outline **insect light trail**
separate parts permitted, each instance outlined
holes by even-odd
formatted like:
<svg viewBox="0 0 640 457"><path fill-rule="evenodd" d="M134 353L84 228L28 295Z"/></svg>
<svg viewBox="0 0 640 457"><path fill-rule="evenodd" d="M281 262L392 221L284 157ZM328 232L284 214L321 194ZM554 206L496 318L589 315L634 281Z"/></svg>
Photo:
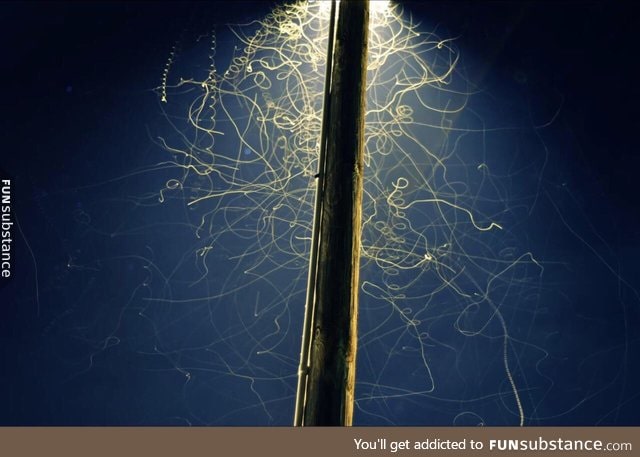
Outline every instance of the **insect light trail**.
<svg viewBox="0 0 640 457"><path fill-rule="evenodd" d="M524 425L525 413L514 371L517 344L510 336L504 301L513 288L521 295L534 288L526 279L540 275L543 269L530 252L517 253L499 241L510 234L500 219L510 209L490 166L478 153L470 167L461 149L468 135L484 131L482 126L456 125L474 88L458 69L460 56L452 41L421 31L418 25L406 19L397 5L373 1L369 28L365 128L365 182L363 202L360 292L364 321L358 347L364 351L356 401L360 414L377 416L397 399L424 403L451 395L440 382L439 355L452 351L460 358L474 343L487 359L501 358L502 384L493 386L485 398L495 398L516 424ZM162 163L177 170L159 194L159 202L184 201L199 245L193 250L202 273L194 285L214 275L219 282L205 296L152 298L150 302L208 308L213 339L197 348L206 352L189 371L214 372L249 382L250 389L270 421L269 402L291 396L297 374L295 321L301 318L311 240L321 128L330 2L300 2L277 7L265 19L231 29L240 43L227 68L219 73L216 62L217 34L209 35L209 66L204 78L191 78L169 83L175 56L171 54L158 91L168 113L186 105L186 116L166 115L176 133L172 139L158 138L162 146L172 154L172 160ZM217 313L237 314L236 325L221 329L214 318ZM457 415L476 415L472 399L451 399L460 406ZM389 382L399 369L408 373L401 384ZM465 382L476 383L472 369L464 374ZM381 337L390 335L395 343L391 345ZM511 316L520 311L509 304Z"/></svg>

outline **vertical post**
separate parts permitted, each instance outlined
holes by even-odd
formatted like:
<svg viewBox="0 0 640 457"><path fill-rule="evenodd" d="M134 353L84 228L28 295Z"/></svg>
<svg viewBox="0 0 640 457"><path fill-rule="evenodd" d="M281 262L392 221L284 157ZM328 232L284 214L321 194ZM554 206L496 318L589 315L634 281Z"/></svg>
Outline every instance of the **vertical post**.
<svg viewBox="0 0 640 457"><path fill-rule="evenodd" d="M315 283L317 274L317 261L319 246L319 238L322 209L323 181L321 177L325 175L324 169L326 153L326 138L329 115L330 99L331 75L333 64L333 53L335 29L336 5L336 0L331 0L331 6L329 20L329 28L325 75L321 133L319 144L318 172L316 176L316 190L313 219L307 287L305 302L302 337L294 418L294 426L302 426L305 402L311 340L311 336L315 303Z"/></svg>
<svg viewBox="0 0 640 457"><path fill-rule="evenodd" d="M361 220L361 208L363 189L365 98L369 10L368 0L342 0L339 5L335 36L328 121L326 125L326 152L322 189L322 208L320 225L313 320L303 419L303 425L352 425L355 383Z"/></svg>

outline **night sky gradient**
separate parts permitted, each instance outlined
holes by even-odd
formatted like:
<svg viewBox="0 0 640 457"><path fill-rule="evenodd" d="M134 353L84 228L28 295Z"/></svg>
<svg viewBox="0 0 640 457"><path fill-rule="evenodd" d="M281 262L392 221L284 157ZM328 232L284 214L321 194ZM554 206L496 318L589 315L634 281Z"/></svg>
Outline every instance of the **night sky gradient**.
<svg viewBox="0 0 640 457"><path fill-rule="evenodd" d="M218 32L217 66L227 65L234 42L224 24L249 22L267 15L274 2L221 1L217 2L47 2L3 3L0 9L1 58L0 171L13 179L13 211L18 223L14 229L12 279L0 283L0 425L288 425L293 411L293 393L260 406L245 382L227 379L185 382L182 355L153 356L155 329L120 312L145 294L139 287L149 275L136 255L151 257L161 271L171 270L170 260L183 256L185 228L170 225L180 208L170 206L165 214L134 206L132 197L155 193L164 186L167 174L147 171L167 157L155 139L166 126L156 90L169 54L175 44L180 65L206 65L206 56L193 56L193 41L215 27ZM539 364L541 381L531 391L537 400L527 403L528 425L640 425L640 206L638 202L640 99L637 16L631 2L403 2L405 13L442 37L454 37L467 75L482 92L470 108L490 126L538 126L536 142L515 130L487 142L487 149L516 150L525 164L530 154L538 165L531 179L509 183L514 194L538 194L534 208L512 223L519 245L549 263L539 286L539 306L529 321L513 323L515 331L529 325L531 338L549 353ZM356 410L355 424L476 425L437 411L450 407L436 401L431 411L400 405L386 421ZM187 316L170 307L154 310L168 348L186 334L198 341L198 315ZM515 415L491 412L491 403L482 406L487 425L515 425ZM298 352L299 337L291 332L288 337ZM121 258L107 265L105 258ZM116 328L111 338L102 337Z"/></svg>

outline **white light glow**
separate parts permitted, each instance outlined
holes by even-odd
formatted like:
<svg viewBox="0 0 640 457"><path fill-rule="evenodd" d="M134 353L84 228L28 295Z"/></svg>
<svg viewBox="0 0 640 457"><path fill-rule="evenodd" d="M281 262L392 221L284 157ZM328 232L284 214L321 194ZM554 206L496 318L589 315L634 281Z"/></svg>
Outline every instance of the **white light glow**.
<svg viewBox="0 0 640 457"><path fill-rule="evenodd" d="M390 7L390 0L371 0L370 3L370 9L371 13L376 14L385 14L389 11ZM331 0L319 0L321 12L329 11L331 7ZM310 3L314 3L314 0L310 0ZM337 0L337 4L339 4L339 0Z"/></svg>
<svg viewBox="0 0 640 457"><path fill-rule="evenodd" d="M374 0L370 2L370 11L374 14L385 14L389 11L390 7L390 0Z"/></svg>

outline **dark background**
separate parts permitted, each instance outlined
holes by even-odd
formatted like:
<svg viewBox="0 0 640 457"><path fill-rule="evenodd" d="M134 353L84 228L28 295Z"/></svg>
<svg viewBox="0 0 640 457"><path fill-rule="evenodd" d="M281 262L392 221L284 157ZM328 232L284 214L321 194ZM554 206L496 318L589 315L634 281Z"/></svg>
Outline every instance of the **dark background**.
<svg viewBox="0 0 640 457"><path fill-rule="evenodd" d="M110 247L108 229L101 236L99 228L123 226L128 213L94 211L96 201L144 192L158 185L152 181L118 179L159 161L161 154L151 139L159 111L156 92L169 52L176 43L184 48L194 36L225 24L247 22L268 13L271 3L233 1L206 3L136 2L4 3L0 8L2 94L0 100L0 168L13 178L14 210L21 231L14 230L14 278L0 289L0 425L110 425L263 423L252 410L229 417L199 417L184 398L185 379L163 375L172 367L147 361L141 366L139 353L152 350L144 344L95 344L88 329L61 324L68 315L79 314L98 327L111 301L127 300L145 275L132 259L111 273L103 289L91 270ZM533 125L551 124L538 132L549 156L542 176L539 207L528 223L528 243L545 258L561 260L572 267L546 284L547 290L555 288L567 300L548 317L565 331L545 341L559 362L551 375L559 389L544 397L530 423L545 425L639 425L640 384L638 332L640 302L634 288L640 285L640 215L637 202L639 76L637 61L637 22L632 4L605 2L472 2L405 2L405 11L441 36L455 37L475 84L494 96L497 108L511 104L529 115ZM131 235L126 243L142 247L155 232ZM426 420L410 416L407 422L450 424L450 420L433 416ZM224 36L219 35L219 67L225 66ZM146 329L130 327L131 340L144 335ZM291 409L291 397L281 403ZM91 213L92 224L82 224Z"/></svg>

